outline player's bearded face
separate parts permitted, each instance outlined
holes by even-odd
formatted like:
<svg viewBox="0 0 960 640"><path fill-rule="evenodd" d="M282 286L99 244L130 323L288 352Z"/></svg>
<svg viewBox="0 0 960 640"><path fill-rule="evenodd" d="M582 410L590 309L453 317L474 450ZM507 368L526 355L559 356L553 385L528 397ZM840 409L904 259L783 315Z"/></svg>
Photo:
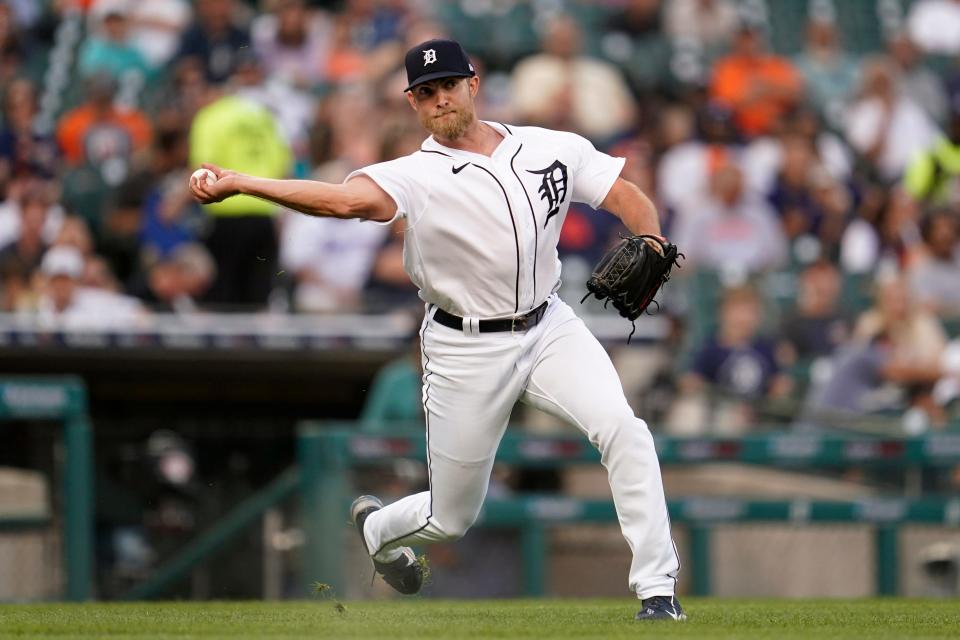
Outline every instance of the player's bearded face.
<svg viewBox="0 0 960 640"><path fill-rule="evenodd" d="M458 139L465 133L475 118L475 113L469 83L459 78L448 78L414 90L414 97L419 106L417 110L419 119L424 128L437 137L450 140Z"/></svg>

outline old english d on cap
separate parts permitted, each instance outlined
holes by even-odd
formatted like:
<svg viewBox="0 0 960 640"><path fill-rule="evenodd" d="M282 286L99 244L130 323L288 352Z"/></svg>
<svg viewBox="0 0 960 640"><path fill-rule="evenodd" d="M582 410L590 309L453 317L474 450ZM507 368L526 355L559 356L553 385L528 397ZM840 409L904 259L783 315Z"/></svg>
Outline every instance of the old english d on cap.
<svg viewBox="0 0 960 640"><path fill-rule="evenodd" d="M417 85L432 80L447 77L471 77L475 75L475 70L462 46L457 41L442 39L434 39L422 43L410 49L406 54L405 63L408 81L408 85L404 91L408 91Z"/></svg>

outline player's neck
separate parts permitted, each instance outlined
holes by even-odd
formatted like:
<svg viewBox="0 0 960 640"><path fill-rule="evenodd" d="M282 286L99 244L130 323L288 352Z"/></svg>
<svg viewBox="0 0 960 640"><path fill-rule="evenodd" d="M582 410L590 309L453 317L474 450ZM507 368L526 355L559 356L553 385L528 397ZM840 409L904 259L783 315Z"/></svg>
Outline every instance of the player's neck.
<svg viewBox="0 0 960 640"><path fill-rule="evenodd" d="M491 156L504 136L499 131L475 118L463 135L455 139L444 138L434 134L434 139L440 144L449 148L476 153L482 155Z"/></svg>

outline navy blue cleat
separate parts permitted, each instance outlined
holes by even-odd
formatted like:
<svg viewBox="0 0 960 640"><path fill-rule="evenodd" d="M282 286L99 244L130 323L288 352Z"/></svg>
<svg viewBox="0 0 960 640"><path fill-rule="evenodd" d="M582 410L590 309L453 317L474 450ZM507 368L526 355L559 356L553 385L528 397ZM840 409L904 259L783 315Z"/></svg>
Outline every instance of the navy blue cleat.
<svg viewBox="0 0 960 640"><path fill-rule="evenodd" d="M374 568L383 578L386 583L402 594L411 595L419 592L423 582L423 570L413 551L408 547L403 547L401 551L401 557L391 562L385 563L373 559ZM352 503L350 511L351 518L355 524L365 548L369 554L363 532L364 523L369 515L383 507L383 503L377 497L365 495L359 497Z"/></svg>
<svg viewBox="0 0 960 640"><path fill-rule="evenodd" d="M684 612L678 600L673 596L656 596L642 600L642 608L635 616L635 620L663 620L686 621L687 617Z"/></svg>

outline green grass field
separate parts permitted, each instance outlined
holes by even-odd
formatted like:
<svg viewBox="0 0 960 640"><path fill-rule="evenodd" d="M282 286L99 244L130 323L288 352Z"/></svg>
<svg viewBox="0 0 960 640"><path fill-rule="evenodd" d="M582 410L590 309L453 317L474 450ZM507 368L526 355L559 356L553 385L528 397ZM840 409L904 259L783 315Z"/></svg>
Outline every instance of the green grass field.
<svg viewBox="0 0 960 640"><path fill-rule="evenodd" d="M804 601L752 601L686 598L683 602L691 619L686 623L636 623L631 619L638 605L632 600L566 600L440 601L417 599L380 602L348 602L341 606L329 599L303 602L0 605L0 637L115 638L193 637L198 638L368 638L380 640L435 638L635 638L639 637L716 638L768 638L780 640L791 638L960 638L960 601L920 600Z"/></svg>

